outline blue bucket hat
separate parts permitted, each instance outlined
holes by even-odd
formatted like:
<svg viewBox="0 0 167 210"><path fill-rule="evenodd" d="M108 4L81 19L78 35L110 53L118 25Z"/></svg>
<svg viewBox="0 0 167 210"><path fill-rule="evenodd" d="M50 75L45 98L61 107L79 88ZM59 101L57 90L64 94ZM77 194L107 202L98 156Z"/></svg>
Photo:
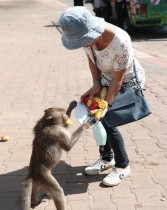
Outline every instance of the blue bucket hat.
<svg viewBox="0 0 167 210"><path fill-rule="evenodd" d="M99 18L92 15L86 7L80 6L76 6L74 7L68 8L68 9L64 11L60 17L59 22L60 26L62 30L62 42L64 46L65 47L70 50L75 49L77 49L88 45L91 43L104 32L105 22L103 18Z"/></svg>

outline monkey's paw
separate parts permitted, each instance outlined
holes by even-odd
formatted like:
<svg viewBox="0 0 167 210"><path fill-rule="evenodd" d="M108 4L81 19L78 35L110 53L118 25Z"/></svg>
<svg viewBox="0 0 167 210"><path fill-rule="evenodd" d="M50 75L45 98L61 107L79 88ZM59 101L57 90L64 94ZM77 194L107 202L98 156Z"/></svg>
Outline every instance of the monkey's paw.
<svg viewBox="0 0 167 210"><path fill-rule="evenodd" d="M73 109L77 106L77 102L75 100L71 102L70 103L70 108Z"/></svg>
<svg viewBox="0 0 167 210"><path fill-rule="evenodd" d="M88 128L89 128L95 124L97 120L93 118L91 118L84 123L87 129Z"/></svg>

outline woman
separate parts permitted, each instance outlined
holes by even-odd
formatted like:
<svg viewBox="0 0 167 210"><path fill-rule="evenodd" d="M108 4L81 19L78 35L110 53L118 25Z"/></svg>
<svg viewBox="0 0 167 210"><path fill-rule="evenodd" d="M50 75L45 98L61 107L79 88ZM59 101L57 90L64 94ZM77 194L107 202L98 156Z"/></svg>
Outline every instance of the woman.
<svg viewBox="0 0 167 210"><path fill-rule="evenodd" d="M93 83L92 87L88 91L81 96L83 97L88 96L93 97L100 92L101 86L108 86L107 94L105 100L111 105L119 90L123 86L135 86L136 84L135 75L133 67L133 59L135 62L137 73L143 88L144 84L145 76L143 69L134 57L133 49L131 44L131 40L129 36L126 32L112 24L105 22L103 18L99 18L91 15L91 13L84 7L73 7L64 11L59 20L59 23L62 30L62 43L66 48L71 50L83 47L86 53L88 59L90 70L92 75ZM111 167L112 167L112 172L107 175L103 180L103 184L109 186L114 186L119 184L125 177L129 176L131 172L129 164L129 161L122 136L117 128L109 128L105 123L103 119L101 119L107 133L107 141L105 145L99 147L100 157L96 162L86 168L85 169L85 173L91 175L99 174L102 171ZM98 69L101 71L101 77L99 78L92 53L91 46L96 56ZM113 163L113 157L115 160L115 166Z"/></svg>

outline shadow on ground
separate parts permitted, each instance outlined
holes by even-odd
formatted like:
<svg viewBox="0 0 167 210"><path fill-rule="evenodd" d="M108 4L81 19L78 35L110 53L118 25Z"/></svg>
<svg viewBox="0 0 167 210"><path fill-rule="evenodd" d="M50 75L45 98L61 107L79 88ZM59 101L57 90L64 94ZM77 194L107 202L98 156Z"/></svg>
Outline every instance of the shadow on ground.
<svg viewBox="0 0 167 210"><path fill-rule="evenodd" d="M61 186L64 190L64 194L66 195L73 194L78 194L87 192L89 183L96 182L101 182L102 180L106 175L107 174L100 174L96 176L90 176L85 174L84 172L85 166L77 166L73 167L70 165L69 165L63 161L59 161L61 162L53 169L53 174ZM102 187L100 183L98 185Z"/></svg>
<svg viewBox="0 0 167 210"><path fill-rule="evenodd" d="M101 183L102 179L106 176L106 174L102 174L95 176L89 176L84 173L84 170L85 166L77 166L73 167L63 161L59 161L61 162L52 170L52 173L55 178L63 189L64 190L64 194L67 195L78 194L87 192L89 183L99 182L99 187L104 187ZM13 210L18 210L20 209L21 201L21 183L25 178L27 174L28 167L21 168L23 169L0 175L0 209L7 210L11 209L11 204ZM44 193L44 191L40 191L39 196ZM9 207L8 205L9 202Z"/></svg>

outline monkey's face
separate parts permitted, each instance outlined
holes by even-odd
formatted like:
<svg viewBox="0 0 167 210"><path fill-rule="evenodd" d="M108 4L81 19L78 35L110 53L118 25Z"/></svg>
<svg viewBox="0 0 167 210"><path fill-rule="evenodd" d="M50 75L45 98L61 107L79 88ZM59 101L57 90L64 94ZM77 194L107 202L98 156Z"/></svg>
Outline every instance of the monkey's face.
<svg viewBox="0 0 167 210"><path fill-rule="evenodd" d="M45 111L45 118L49 123L51 125L63 125L64 127L65 123L65 119L66 120L68 116L66 114L66 110L62 108L50 108L46 110Z"/></svg>

